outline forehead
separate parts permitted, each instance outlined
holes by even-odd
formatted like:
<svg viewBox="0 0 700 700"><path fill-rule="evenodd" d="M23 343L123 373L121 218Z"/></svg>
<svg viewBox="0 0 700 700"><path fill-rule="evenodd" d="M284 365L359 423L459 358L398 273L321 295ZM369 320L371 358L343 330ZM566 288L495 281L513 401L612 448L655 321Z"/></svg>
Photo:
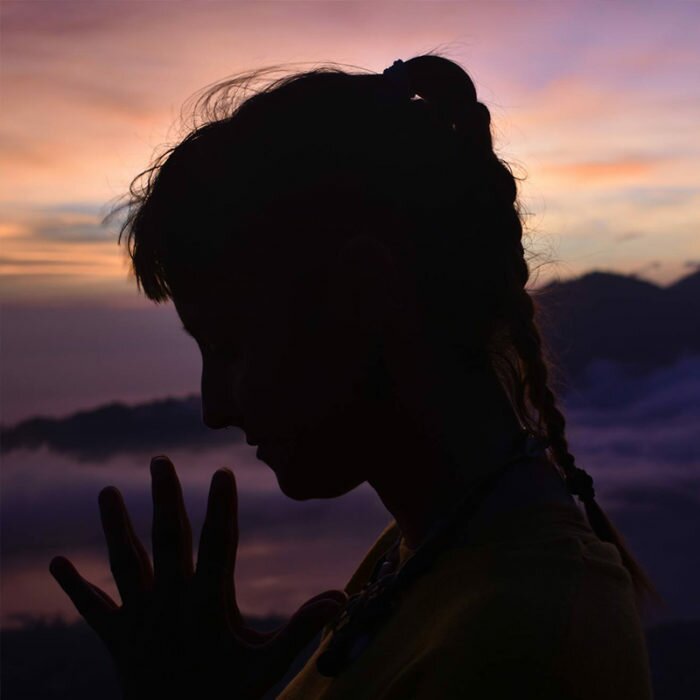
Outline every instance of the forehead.
<svg viewBox="0 0 700 700"><path fill-rule="evenodd" d="M185 294L173 294L173 302L180 318L188 330L195 331L199 328L210 328L222 324L231 325L248 324L267 320L278 320L311 311L322 304L325 297L325 278L318 273L310 274L303 270L289 267L281 271L269 269L252 274L250 270L240 275L217 281L207 280L196 286L190 286Z"/></svg>
<svg viewBox="0 0 700 700"><path fill-rule="evenodd" d="M266 236L239 240L229 253L204 266L186 263L173 278L173 299L177 312L186 326L248 319L290 311L292 306L310 308L316 306L324 298L328 271L328 241L320 245L310 245L304 236L295 236L293 230L288 230L276 240Z"/></svg>

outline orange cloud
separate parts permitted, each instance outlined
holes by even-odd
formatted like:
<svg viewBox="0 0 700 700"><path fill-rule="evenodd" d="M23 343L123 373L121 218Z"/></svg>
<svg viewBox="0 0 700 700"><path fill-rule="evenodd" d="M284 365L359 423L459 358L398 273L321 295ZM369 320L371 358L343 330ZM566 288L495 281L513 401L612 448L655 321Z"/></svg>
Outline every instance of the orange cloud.
<svg viewBox="0 0 700 700"><path fill-rule="evenodd" d="M16 211L8 214L16 220L0 227L0 235L3 241L3 250L0 259L0 274L8 278L19 276L26 278L61 277L65 278L126 279L127 263L123 250L118 249L115 234L100 225L99 216L78 211L50 211L39 214Z"/></svg>
<svg viewBox="0 0 700 700"><path fill-rule="evenodd" d="M583 184L593 183L597 184L602 181L627 182L640 179L650 174L660 163L662 159L648 158L625 158L617 160L564 163L551 163L543 166L543 170L546 174L561 178L571 179Z"/></svg>

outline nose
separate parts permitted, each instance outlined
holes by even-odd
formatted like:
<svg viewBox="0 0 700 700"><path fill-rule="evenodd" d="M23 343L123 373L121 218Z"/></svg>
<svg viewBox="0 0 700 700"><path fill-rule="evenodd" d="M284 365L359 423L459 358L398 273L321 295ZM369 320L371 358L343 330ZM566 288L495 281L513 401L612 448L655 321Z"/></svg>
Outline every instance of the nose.
<svg viewBox="0 0 700 700"><path fill-rule="evenodd" d="M204 424L211 429L220 429L230 426L243 428L243 419L236 398L235 384L236 380L235 373L231 365L209 360L203 358L201 382L202 416Z"/></svg>
<svg viewBox="0 0 700 700"><path fill-rule="evenodd" d="M216 408L213 408L203 402L203 408L202 415L204 424L211 429L220 429L232 426L242 428L242 420Z"/></svg>

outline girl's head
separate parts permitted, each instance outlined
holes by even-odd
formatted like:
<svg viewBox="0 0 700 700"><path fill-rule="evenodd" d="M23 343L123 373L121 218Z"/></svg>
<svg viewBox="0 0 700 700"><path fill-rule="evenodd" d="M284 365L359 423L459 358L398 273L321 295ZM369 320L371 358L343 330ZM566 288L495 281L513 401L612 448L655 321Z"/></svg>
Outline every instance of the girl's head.
<svg viewBox="0 0 700 700"><path fill-rule="evenodd" d="M427 384L439 387L438 368L446 385L459 372L496 365L523 424L546 432L546 419L527 405L542 400L544 371L530 298L524 290L528 278L513 175L493 151L488 108L478 101L472 81L460 66L442 57L427 54L405 62L403 74L379 75L325 68L285 77L246 97L254 74L241 76L210 89L198 103L203 122L155 163L133 189L125 228L137 281L151 300L173 300L185 327L199 343L203 358L202 391L205 422L212 427L241 426L251 442L262 443L261 457L276 470L283 490L296 498L339 494L359 484L386 455L379 445L440 429L441 419L413 418L417 425L407 431L404 394L417 393L417 387L397 386L395 367L387 367L388 331L411 336L403 346L421 357ZM415 328L397 329L398 308Z"/></svg>
<svg viewBox="0 0 700 700"><path fill-rule="evenodd" d="M493 150L489 110L478 100L473 82L459 65L435 54L413 57L389 75L321 68L272 81L259 90L251 87L264 73L244 75L211 88L197 105L203 121L133 183L124 228L138 284L155 302L172 299L186 329L197 341L203 358L202 389L204 420L210 427L241 426L250 442L261 444L260 457L275 470L282 489L295 499L341 495L372 476L402 443L419 452L460 432L460 421L479 416L479 405L469 407L470 377L494 377L515 423L547 438L554 460L569 478L575 467L564 433L565 422L551 391L532 299L525 289L528 280L515 178ZM601 538L617 543L639 594L655 591L597 505L585 503L589 518Z"/></svg>
<svg viewBox="0 0 700 700"><path fill-rule="evenodd" d="M426 362L440 362L445 371L485 366L532 349L532 305L523 289L529 275L523 252L514 178L492 149L489 110L477 100L473 81L455 62L428 54L404 63L411 90L401 91L399 82L389 76L324 68L283 78L246 98L251 74L217 85L198 103L204 122L158 160L133 189L125 228L137 280L149 298L159 301L172 298L186 328L198 341L203 357L202 389L205 420L209 426L241 425L252 442L264 442L261 456L280 472L280 463L294 453L307 474L314 454L327 475L299 484L281 478L282 489L297 497L342 493L365 479L371 457L393 433L388 416L400 409L384 356L386 323L409 305ZM521 404L523 422L530 420L514 374L513 402ZM345 471L337 464L339 444L349 464ZM332 454L334 470L326 468Z"/></svg>

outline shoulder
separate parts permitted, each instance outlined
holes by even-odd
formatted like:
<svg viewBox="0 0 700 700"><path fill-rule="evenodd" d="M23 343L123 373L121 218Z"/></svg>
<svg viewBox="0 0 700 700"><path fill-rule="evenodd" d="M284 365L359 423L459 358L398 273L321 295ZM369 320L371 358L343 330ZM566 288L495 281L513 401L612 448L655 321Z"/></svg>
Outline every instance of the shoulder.
<svg viewBox="0 0 700 700"><path fill-rule="evenodd" d="M403 621L395 620L407 637L411 626L422 638L413 647L401 673L396 676L389 698L449 698L474 697L558 699L574 697L599 700L618 697L650 698L649 674L642 631L634 609L634 598L630 580L613 545L592 540L584 533L556 532L508 544L492 542L481 547L456 548L442 556L432 571L417 583L402 605ZM633 689L635 695L626 695L626 689Z"/></svg>

